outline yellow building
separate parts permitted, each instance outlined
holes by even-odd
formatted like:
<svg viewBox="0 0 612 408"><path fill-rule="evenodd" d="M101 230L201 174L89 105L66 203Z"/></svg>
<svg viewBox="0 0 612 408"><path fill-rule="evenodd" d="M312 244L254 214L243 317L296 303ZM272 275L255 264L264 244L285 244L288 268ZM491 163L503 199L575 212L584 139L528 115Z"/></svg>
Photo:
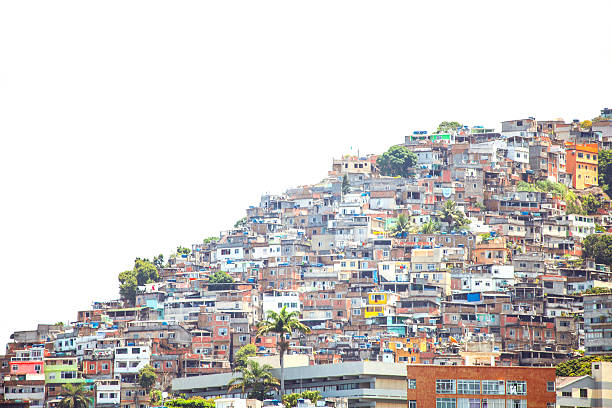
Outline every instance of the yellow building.
<svg viewBox="0 0 612 408"><path fill-rule="evenodd" d="M584 189L589 187L598 185L598 146L596 143L590 144L572 144L568 143L566 146L566 172L572 174L572 184L575 189Z"/></svg>
<svg viewBox="0 0 612 408"><path fill-rule="evenodd" d="M394 313L396 304L398 297L396 294L387 292L373 292L368 294L367 304L364 308L364 318L371 318L375 317L388 316Z"/></svg>
<svg viewBox="0 0 612 408"><path fill-rule="evenodd" d="M420 353L432 351L434 347L432 339L420 338L417 337L413 338L393 337L384 341L384 348L391 350L393 352L396 363L401 362L406 362L416 364L421 364Z"/></svg>

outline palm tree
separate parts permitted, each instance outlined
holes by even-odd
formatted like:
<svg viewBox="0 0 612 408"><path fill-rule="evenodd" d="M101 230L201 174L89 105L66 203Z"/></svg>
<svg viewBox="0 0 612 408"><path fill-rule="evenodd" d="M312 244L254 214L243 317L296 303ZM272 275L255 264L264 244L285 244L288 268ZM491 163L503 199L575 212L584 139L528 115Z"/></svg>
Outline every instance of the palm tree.
<svg viewBox="0 0 612 408"><path fill-rule="evenodd" d="M262 401L267 398L272 391L278 389L279 380L271 374L272 366L266 364L262 365L252 360L248 360L246 366L241 367L238 371L241 377L236 377L231 379L228 384L228 391L239 390L243 394L248 393L248 398L254 398Z"/></svg>
<svg viewBox="0 0 612 408"><path fill-rule="evenodd" d="M446 200L442 208L438 214L439 218L444 222L448 224L450 229L454 230L470 223L470 221L466 218L464 213L456 207L456 203L452 200Z"/></svg>
<svg viewBox="0 0 612 408"><path fill-rule="evenodd" d="M426 234L433 234L439 231L439 223L435 220L431 220L421 226L420 231L421 233Z"/></svg>
<svg viewBox="0 0 612 408"><path fill-rule="evenodd" d="M281 389L281 396L284 395L284 356L289 347L289 343L285 337L295 331L303 333L310 333L310 328L299 321L299 312L295 311L291 312L287 312L285 305L279 313L272 311L268 311L266 319L258 324L257 336L260 336L272 333L278 334L279 338L278 342L281 371L281 377L280 381Z"/></svg>
<svg viewBox="0 0 612 408"><path fill-rule="evenodd" d="M410 218L404 214L400 214L395 225L393 229L392 235L398 237L396 236L402 237L409 233L413 232L417 227L412 223Z"/></svg>
<svg viewBox="0 0 612 408"><path fill-rule="evenodd" d="M62 399L59 404L59 408L88 408L92 400L90 396L90 392L84 388L83 384L64 384L63 387L63 391L61 395Z"/></svg>

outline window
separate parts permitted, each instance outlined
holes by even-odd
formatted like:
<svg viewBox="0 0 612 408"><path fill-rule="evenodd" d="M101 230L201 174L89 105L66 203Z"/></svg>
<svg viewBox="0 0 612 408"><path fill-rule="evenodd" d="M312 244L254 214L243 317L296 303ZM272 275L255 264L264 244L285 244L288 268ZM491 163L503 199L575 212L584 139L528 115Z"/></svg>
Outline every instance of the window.
<svg viewBox="0 0 612 408"><path fill-rule="evenodd" d="M463 380L459 379L457 382L457 394L471 394L475 395L480 394L480 380Z"/></svg>
<svg viewBox="0 0 612 408"><path fill-rule="evenodd" d="M507 394L510 395L525 395L527 394L526 385L526 381L507 381Z"/></svg>
<svg viewBox="0 0 612 408"><path fill-rule="evenodd" d="M96 370L95 369L95 364L90 364L89 366L89 370L92 371Z"/></svg>
<svg viewBox="0 0 612 408"><path fill-rule="evenodd" d="M453 398L437 398L436 401L436 408L456 408L456 400Z"/></svg>
<svg viewBox="0 0 612 408"><path fill-rule="evenodd" d="M570 391L563 391L562 394L563 397L570 397L572 396L572 392Z"/></svg>
<svg viewBox="0 0 612 408"><path fill-rule="evenodd" d="M436 380L436 393L441 394L455 394L455 380L445 379L439 379L441 380Z"/></svg>
<svg viewBox="0 0 612 408"><path fill-rule="evenodd" d="M587 389L580 389L580 398L588 398L588 394Z"/></svg>
<svg viewBox="0 0 612 408"><path fill-rule="evenodd" d="M108 363L103 363L101 366L102 370L108 370L109 366Z"/></svg>
<svg viewBox="0 0 612 408"><path fill-rule="evenodd" d="M126 348L116 349L116 354L127 354L128 352L128 350Z"/></svg>
<svg viewBox="0 0 612 408"><path fill-rule="evenodd" d="M481 401L480 399L476 399L470 398L471 399L465 398L459 398L457 401L457 408L481 408Z"/></svg>
<svg viewBox="0 0 612 408"><path fill-rule="evenodd" d="M511 399L507 400L507 404L506 407L509 408L527 408L527 400L521 399L516 399L510 400Z"/></svg>
<svg viewBox="0 0 612 408"><path fill-rule="evenodd" d="M172 368L172 362L166 362L165 366L167 367L165 368Z"/></svg>
<svg viewBox="0 0 612 408"><path fill-rule="evenodd" d="M408 408L417 408L417 405L416 400L409 400L408 403Z"/></svg>
<svg viewBox="0 0 612 408"><path fill-rule="evenodd" d="M76 372L75 372L69 371L71 372L61 372L61 378L64 379L70 379L77 378Z"/></svg>
<svg viewBox="0 0 612 408"><path fill-rule="evenodd" d="M408 389L416 389L416 379L409 379L407 380L408 384Z"/></svg>
<svg viewBox="0 0 612 408"><path fill-rule="evenodd" d="M553 381L548 381L547 384L547 391L550 392L555 392L555 382Z"/></svg>
<svg viewBox="0 0 612 408"><path fill-rule="evenodd" d="M504 395L504 385L505 385L503 380L482 380L482 394L487 395Z"/></svg>
<svg viewBox="0 0 612 408"><path fill-rule="evenodd" d="M505 405L505 399L483 399L482 402L482 407L485 408L506 408Z"/></svg>

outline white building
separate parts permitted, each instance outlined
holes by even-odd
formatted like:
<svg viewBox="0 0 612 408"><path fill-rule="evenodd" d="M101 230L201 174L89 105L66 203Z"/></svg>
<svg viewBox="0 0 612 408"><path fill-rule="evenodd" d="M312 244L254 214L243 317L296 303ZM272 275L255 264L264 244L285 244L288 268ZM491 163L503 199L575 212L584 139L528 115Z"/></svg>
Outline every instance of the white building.
<svg viewBox="0 0 612 408"><path fill-rule="evenodd" d="M281 311L284 306L287 312L292 312L294 311L301 312L301 304L298 293L293 291L275 291L269 294L263 294L262 307L264 317L268 311L273 311L277 313Z"/></svg>
<svg viewBox="0 0 612 408"><path fill-rule="evenodd" d="M95 387L95 406L106 405L111 405L118 406L120 403L121 390L120 379L105 379L101 380L97 380Z"/></svg>
<svg viewBox="0 0 612 408"><path fill-rule="evenodd" d="M114 374L136 374L146 365L150 363L150 358L151 354L148 346L128 346L124 347L119 347L115 348Z"/></svg>

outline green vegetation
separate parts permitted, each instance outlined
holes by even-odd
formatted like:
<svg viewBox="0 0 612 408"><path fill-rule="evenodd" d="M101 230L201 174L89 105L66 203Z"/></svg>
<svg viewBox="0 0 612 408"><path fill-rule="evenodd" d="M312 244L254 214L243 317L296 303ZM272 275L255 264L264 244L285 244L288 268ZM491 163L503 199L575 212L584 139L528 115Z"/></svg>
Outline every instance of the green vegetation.
<svg viewBox="0 0 612 408"><path fill-rule="evenodd" d="M289 343L285 337L295 331L303 333L310 333L310 328L299 321L299 312L295 311L291 312L287 312L285 305L279 313L272 311L268 311L266 319L258 324L257 336L267 335L271 333L277 334L279 339L278 344L280 353L281 377L281 395L284 395L284 356L289 347Z"/></svg>
<svg viewBox="0 0 612 408"><path fill-rule="evenodd" d="M409 169L415 166L417 162L417 155L403 146L396 145L389 148L388 151L379 156L376 163L382 175L389 176L396 176L407 177L409 174Z"/></svg>
<svg viewBox="0 0 612 408"><path fill-rule="evenodd" d="M236 353L234 357L234 370L236 371L241 369L247 366L248 357L255 356L256 354L256 346L253 344L247 344L239 349Z"/></svg>
<svg viewBox="0 0 612 408"><path fill-rule="evenodd" d="M439 222L436 220L431 220L422 225L419 231L420 232L424 234L433 234L437 232L439 232L440 228Z"/></svg>
<svg viewBox="0 0 612 408"><path fill-rule="evenodd" d="M246 226L247 222L247 217L244 217L240 219L234 224L234 228L241 228Z"/></svg>
<svg viewBox="0 0 612 408"><path fill-rule="evenodd" d="M163 254L159 254L159 255L153 258L153 262L152 262L154 265L158 270L164 267L165 266L164 261L164 256Z"/></svg>
<svg viewBox="0 0 612 408"><path fill-rule="evenodd" d="M586 258L590 258L594 259L596 263L610 265L612 265L612 234L590 234L583 241L583 256Z"/></svg>
<svg viewBox="0 0 612 408"><path fill-rule="evenodd" d="M464 228L469 224L470 224L470 220L466 218L464 213L456 207L456 203L452 200L446 200L442 208L438 213L438 218L443 222L447 223L451 231L453 231Z"/></svg>
<svg viewBox="0 0 612 408"><path fill-rule="evenodd" d="M226 272L220 271L216 271L216 272L209 276L209 283L217 284L220 283L233 283L234 279Z"/></svg>
<svg viewBox="0 0 612 408"><path fill-rule="evenodd" d="M598 155L599 186L603 189L604 192L610 196L612 195L612 150L601 150Z"/></svg>
<svg viewBox="0 0 612 408"><path fill-rule="evenodd" d="M609 355L605 356L592 356L582 357L575 359L569 360L557 365L556 370L556 375L565 377L570 376L576 376L591 375L591 363L599 361L612 361L612 356Z"/></svg>
<svg viewBox="0 0 612 408"><path fill-rule="evenodd" d="M171 408L215 408L215 404L214 399L205 399L201 397L196 396L189 399L180 398L172 399L168 400L164 402L164 406Z"/></svg>
<svg viewBox="0 0 612 408"><path fill-rule="evenodd" d="M93 401L88 390L86 390L83 384L65 384L63 386L61 395L62 399L59 404L59 408L88 408L90 404L93 404Z"/></svg>
<svg viewBox="0 0 612 408"><path fill-rule="evenodd" d="M139 385L149 392L150 392L156 382L157 378L154 369L148 364L141 368L138 374L138 381Z"/></svg>
<svg viewBox="0 0 612 408"><path fill-rule="evenodd" d="M145 259L136 258L133 269L122 272L117 276L120 283L120 295L122 299L134 305L138 287L150 283L159 281L160 278L157 269L153 263Z"/></svg>
<svg viewBox="0 0 612 408"><path fill-rule="evenodd" d="M411 222L410 218L404 214L400 214L394 227L393 228L392 235L398 237L404 237L408 234L416 230L416 228Z"/></svg>
<svg viewBox="0 0 612 408"><path fill-rule="evenodd" d="M246 366L238 370L241 376L232 378L228 384L228 391L239 390L243 394L247 393L248 398L253 398L262 401L270 396L271 393L278 388L279 381L271 373L272 368L269 364L259 365L256 361L249 360Z"/></svg>
<svg viewBox="0 0 612 408"><path fill-rule="evenodd" d="M292 408L297 406L298 399L308 399L314 404L322 398L322 397L319 391L304 391L301 393L295 393L284 395L282 397L282 402L286 408Z"/></svg>
<svg viewBox="0 0 612 408"><path fill-rule="evenodd" d="M345 174L343 177L342 182L342 194L345 195L349 193L350 189L350 184L348 178L349 177Z"/></svg>
<svg viewBox="0 0 612 408"><path fill-rule="evenodd" d="M217 237L208 237L203 240L204 245L205 244L207 244L216 242L220 239Z"/></svg>
<svg viewBox="0 0 612 408"><path fill-rule="evenodd" d="M581 292L581 294L597 294L595 295L601 294L605 294L612 293L612 291L610 288L602 287L593 287L595 288L590 288Z"/></svg>
<svg viewBox="0 0 612 408"><path fill-rule="evenodd" d="M189 255L191 252L191 250L185 247L179 246L178 245L176 252L177 256L185 255Z"/></svg>
<svg viewBox="0 0 612 408"><path fill-rule="evenodd" d="M437 128L436 133L445 133L449 132L454 131L463 126L463 125L458 122L454 121L444 121L439 124Z"/></svg>
<svg viewBox="0 0 612 408"><path fill-rule="evenodd" d="M162 392L154 389L149 392L150 404L152 406L156 406L161 405L162 399Z"/></svg>
<svg viewBox="0 0 612 408"><path fill-rule="evenodd" d="M563 199L566 203L566 214L579 214L586 215L586 211L581 202L574 193L566 186L564 184L552 182L548 180L540 180L532 184L527 183L523 181L519 181L517 184L517 191L543 192L552 194Z"/></svg>
<svg viewBox="0 0 612 408"><path fill-rule="evenodd" d="M592 215L597 213L598 209L602 207L602 204L596 197L589 193L588 195L583 198L582 198L581 202L583 210L587 213L587 214Z"/></svg>

